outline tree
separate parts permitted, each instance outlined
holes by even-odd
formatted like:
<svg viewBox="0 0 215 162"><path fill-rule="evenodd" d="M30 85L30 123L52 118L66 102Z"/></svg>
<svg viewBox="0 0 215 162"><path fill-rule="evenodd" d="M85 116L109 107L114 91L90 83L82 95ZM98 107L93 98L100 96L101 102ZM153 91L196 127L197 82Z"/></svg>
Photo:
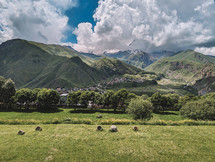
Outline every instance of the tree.
<svg viewBox="0 0 215 162"><path fill-rule="evenodd" d="M1 94L2 92L1 96L3 103L10 103L12 102L12 98L15 94L16 90L15 88L15 84L11 79L7 79L9 80L6 80L4 84L2 85L1 90L2 91Z"/></svg>
<svg viewBox="0 0 215 162"><path fill-rule="evenodd" d="M127 99L128 99L129 92L124 88L119 90L114 94L115 100L116 102L117 100L117 106L122 109L123 112L125 112L126 104L125 104Z"/></svg>
<svg viewBox="0 0 215 162"><path fill-rule="evenodd" d="M67 104L72 106L76 107L80 100L80 97L82 92L80 91L75 91L77 92L73 92L69 93L69 94L67 98Z"/></svg>
<svg viewBox="0 0 215 162"><path fill-rule="evenodd" d="M97 92L95 94L95 104L98 105L103 105L104 103L104 96L100 94Z"/></svg>
<svg viewBox="0 0 215 162"><path fill-rule="evenodd" d="M0 76L0 102L3 102L3 85L5 84L6 80L4 77Z"/></svg>
<svg viewBox="0 0 215 162"><path fill-rule="evenodd" d="M164 95L167 99L167 109L165 110L178 110L177 106L179 101L180 96L177 94L166 94L168 95Z"/></svg>
<svg viewBox="0 0 215 162"><path fill-rule="evenodd" d="M156 112L163 111L164 109L168 104L168 98L164 96L159 93L156 93L152 95L151 100L152 105L153 103L154 112Z"/></svg>
<svg viewBox="0 0 215 162"><path fill-rule="evenodd" d="M15 102L19 102L20 106L21 109L21 106L25 104L25 108L27 109L29 108L29 104L35 100L35 97L33 91L27 88L22 88L24 89L21 89L17 91L16 90L15 96L14 98Z"/></svg>
<svg viewBox="0 0 215 162"><path fill-rule="evenodd" d="M60 96L56 90L48 89L41 89L43 90L39 91L37 98L37 103L38 103L40 107L45 108L56 108L58 103L59 103L60 99Z"/></svg>
<svg viewBox="0 0 215 162"><path fill-rule="evenodd" d="M112 98L114 94L115 93L111 90L106 91L103 95L104 97L104 105L102 106L107 107L108 107L109 110L110 105L112 105L113 98Z"/></svg>
<svg viewBox="0 0 215 162"><path fill-rule="evenodd" d="M189 94L185 95L179 98L178 104L176 105L178 110L180 110L187 102L199 100L198 99L201 97L197 96L196 96L192 94Z"/></svg>
<svg viewBox="0 0 215 162"><path fill-rule="evenodd" d="M84 106L86 109L88 105L88 103L90 100L93 101L91 100L92 94L88 91L83 91L80 96L80 104Z"/></svg>
<svg viewBox="0 0 215 162"><path fill-rule="evenodd" d="M139 119L144 120L150 120L152 117L152 109L153 109L152 105L149 101L138 98L136 99L132 99L130 103L129 104L128 109L127 107L126 112L132 116L135 120Z"/></svg>
<svg viewBox="0 0 215 162"><path fill-rule="evenodd" d="M182 115L191 119L198 120L215 120L215 100L207 99L199 99L201 100L187 102L181 109L180 111L181 115Z"/></svg>
<svg viewBox="0 0 215 162"><path fill-rule="evenodd" d="M37 99L37 97L38 93L43 89L40 88L36 88L32 90L32 102L36 103Z"/></svg>

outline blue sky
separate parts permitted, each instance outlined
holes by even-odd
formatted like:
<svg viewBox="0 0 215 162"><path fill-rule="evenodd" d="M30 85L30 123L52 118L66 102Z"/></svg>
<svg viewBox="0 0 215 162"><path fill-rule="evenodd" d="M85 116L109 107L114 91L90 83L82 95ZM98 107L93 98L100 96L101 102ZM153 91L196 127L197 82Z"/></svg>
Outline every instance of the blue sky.
<svg viewBox="0 0 215 162"><path fill-rule="evenodd" d="M79 4L75 7L68 9L65 13L69 18L68 24L73 28L75 28L79 25L78 24L85 22L90 22L94 27L96 24L93 18L93 15L95 11L98 6L98 0L79 0L78 3ZM77 43L76 35L70 32L67 32L67 39L63 41L68 42Z"/></svg>
<svg viewBox="0 0 215 162"><path fill-rule="evenodd" d="M215 55L215 43L210 43L215 41L215 5L214 0L125 0L0 0L0 43L11 39L18 38L39 42L50 44L70 45L78 51L87 52L92 52L98 54L105 52L113 52L127 50L141 50L148 52L166 50L175 51L189 49L194 49L199 52L207 54Z"/></svg>

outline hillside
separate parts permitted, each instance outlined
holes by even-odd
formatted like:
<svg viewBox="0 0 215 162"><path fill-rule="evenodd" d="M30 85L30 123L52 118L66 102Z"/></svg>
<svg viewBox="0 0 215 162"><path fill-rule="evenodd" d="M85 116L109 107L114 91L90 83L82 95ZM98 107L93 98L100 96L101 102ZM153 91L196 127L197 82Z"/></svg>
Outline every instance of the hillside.
<svg viewBox="0 0 215 162"><path fill-rule="evenodd" d="M0 46L0 75L1 75L7 78L11 78L15 81L17 88L24 87L34 88L35 87L46 87L69 86L67 87L76 86L80 86L93 85L97 83L97 80L101 80L105 78L95 69L91 67L85 63L78 57L67 58L67 57L58 56L58 54L49 54L52 52L47 52L44 50L27 41L21 40L12 40L4 43ZM49 45L46 50L50 47Z"/></svg>
<svg viewBox="0 0 215 162"><path fill-rule="evenodd" d="M130 65L123 62L119 60L111 58L105 58L107 57L103 58L94 63L92 66L93 67L102 73L104 76L109 77L115 75L133 74L136 74L142 71L142 70Z"/></svg>
<svg viewBox="0 0 215 162"><path fill-rule="evenodd" d="M0 45L0 75L14 80L17 88L28 87L28 88L43 87L53 88L60 87L86 87L98 84L99 82L107 79L115 75L135 74L141 71L141 70L124 63L120 61L116 60L103 59L96 62L96 58L94 61L93 67L87 64L81 60L86 60L87 63L91 58L86 56L80 55L76 52L71 53L69 48L56 45L48 45L17 39L5 42ZM101 63L105 60L107 64Z"/></svg>
<svg viewBox="0 0 215 162"><path fill-rule="evenodd" d="M153 62L150 55L149 54L142 51L137 51L139 50L133 51L128 50L126 51L121 51L114 53L106 53L105 55L106 57L115 58L120 60L124 62L134 66L142 69L149 65L153 63Z"/></svg>
<svg viewBox="0 0 215 162"><path fill-rule="evenodd" d="M88 54L88 55L83 53L83 54L76 51L72 48L70 47L57 45L47 44L40 43L36 42L28 41L29 44L31 44L52 55L68 57L69 58L76 56L80 57L84 62L90 65L90 64L94 63L97 59L96 55L90 54L92 55Z"/></svg>
<svg viewBox="0 0 215 162"><path fill-rule="evenodd" d="M191 50L187 50L171 57L164 58L159 60L151 65L145 68L146 71L151 71L165 75L165 77L171 80L179 81L179 82L192 85L196 83L196 81L207 78L215 76L215 58L201 54Z"/></svg>

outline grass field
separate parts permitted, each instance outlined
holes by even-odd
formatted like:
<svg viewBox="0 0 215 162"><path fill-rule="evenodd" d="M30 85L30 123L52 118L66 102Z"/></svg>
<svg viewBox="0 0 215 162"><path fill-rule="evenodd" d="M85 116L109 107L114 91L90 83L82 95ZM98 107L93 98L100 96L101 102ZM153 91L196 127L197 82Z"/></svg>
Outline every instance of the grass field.
<svg viewBox="0 0 215 162"><path fill-rule="evenodd" d="M93 120L101 120L97 118L96 119L97 115L102 114L103 118L101 119L111 119L109 118L118 119L133 119L126 113L122 113L121 111L117 111L115 114L111 108L108 112L108 110L96 110L82 109L75 111L73 110L75 109L59 109L55 112L39 112L35 110L31 110L27 111L23 110L18 110L6 112L1 112L0 115L0 119L29 119L42 120L46 120L44 119L50 120L54 118L62 119L69 118L85 118ZM176 111L168 111L161 114L153 114L153 118L157 120L171 120L175 121L176 120L181 120L184 118L178 114L180 113Z"/></svg>
<svg viewBox="0 0 215 162"><path fill-rule="evenodd" d="M123 126L118 126L118 132L114 133L109 132L109 126L103 126L105 131L101 132L96 131L96 125L70 125L59 124L57 125L41 125L43 132L34 132L35 126L21 125L0 125L1 132L0 133L0 154L0 161L14 161L18 162L23 161L70 161L74 162L79 161L90 161L95 162L118 161L122 162L133 161L139 162L146 161L194 161L211 162L215 161L215 127L209 126L194 126L190 127L186 126L139 126L139 131L135 133L132 129L133 125ZM23 130L27 133L22 136L16 134L19 130Z"/></svg>
<svg viewBox="0 0 215 162"><path fill-rule="evenodd" d="M47 124L83 124L94 125L98 124L103 125L110 125L114 124L121 125L130 125L134 124L143 125L169 125L173 126L188 125L215 125L215 121L200 121L190 120L181 116L178 111L167 111L160 114L153 114L153 118L149 121L140 121L142 120L135 121L127 114L119 111L115 113L111 110L110 111L106 110L98 110L94 111L88 110L84 110L74 111L74 109L58 109L58 111L52 112L39 112L35 110L30 110L26 112L23 110L18 110L7 112L0 112L0 124L15 125L24 125ZM100 113L103 117L101 118L96 118Z"/></svg>
<svg viewBox="0 0 215 162"><path fill-rule="evenodd" d="M77 124L120 124L120 123L125 125L131 123L136 123L129 115L125 113L119 112L114 113L113 110L107 111L109 110L98 110L94 111L88 110L84 110L74 111L74 109L59 109L59 110L55 112L43 113L36 111L31 110L26 112L23 110L17 110L10 112L1 112L0 115L0 124L56 124L65 123L64 121L63 123L64 120L69 118L74 121L72 122L66 122L66 123ZM184 119L183 117L179 115L179 112L169 111L167 112L162 113L164 114L153 114L153 118L149 121L153 122L161 120L164 121L180 121ZM102 118L97 118L98 114L102 114Z"/></svg>

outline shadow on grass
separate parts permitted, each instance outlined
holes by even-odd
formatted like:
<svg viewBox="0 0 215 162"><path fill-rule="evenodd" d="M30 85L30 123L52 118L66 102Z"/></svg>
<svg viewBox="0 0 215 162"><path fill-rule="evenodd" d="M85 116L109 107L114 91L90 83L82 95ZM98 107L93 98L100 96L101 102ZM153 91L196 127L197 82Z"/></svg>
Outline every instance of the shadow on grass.
<svg viewBox="0 0 215 162"><path fill-rule="evenodd" d="M164 115L179 115L177 113L171 112L167 112L163 111L165 112L155 112L155 114Z"/></svg>
<svg viewBox="0 0 215 162"><path fill-rule="evenodd" d="M118 114L127 114L121 111L116 111L110 110L112 111L104 110L100 110L102 109L96 110L88 110L84 109L82 110L71 110L70 113L81 113L86 114L84 113L89 114L91 114L99 112L99 113L103 113Z"/></svg>

